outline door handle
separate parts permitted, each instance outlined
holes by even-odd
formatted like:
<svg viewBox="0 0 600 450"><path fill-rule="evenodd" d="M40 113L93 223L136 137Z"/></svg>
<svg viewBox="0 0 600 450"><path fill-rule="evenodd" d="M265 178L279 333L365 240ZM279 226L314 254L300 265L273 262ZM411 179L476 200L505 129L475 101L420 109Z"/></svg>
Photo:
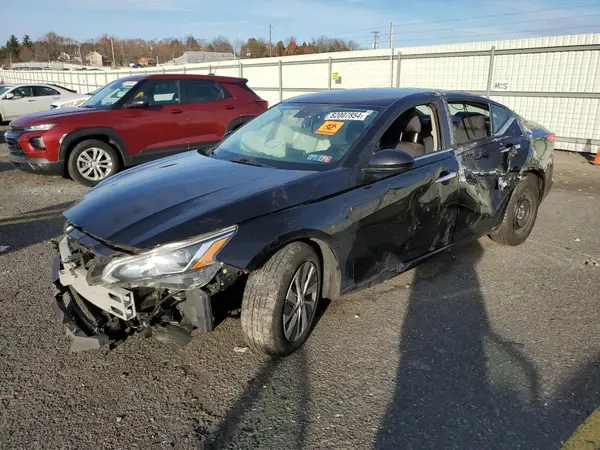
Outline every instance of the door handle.
<svg viewBox="0 0 600 450"><path fill-rule="evenodd" d="M505 148L500 151L503 153L508 153L512 149L519 150L521 147L521 145L519 144L514 145L510 144L505 147Z"/></svg>
<svg viewBox="0 0 600 450"><path fill-rule="evenodd" d="M449 172L451 173L446 173L446 175L440 176L437 180L436 178L436 183L443 183L448 181L456 177L457 176L457 172Z"/></svg>
<svg viewBox="0 0 600 450"><path fill-rule="evenodd" d="M173 109L175 110L170 110L170 114L180 114L184 112L184 110L180 109Z"/></svg>
<svg viewBox="0 0 600 450"><path fill-rule="evenodd" d="M35 99L29 99L28 102L35 102Z"/></svg>
<svg viewBox="0 0 600 450"><path fill-rule="evenodd" d="M224 109L231 110L236 108L235 105L228 105L224 106Z"/></svg>

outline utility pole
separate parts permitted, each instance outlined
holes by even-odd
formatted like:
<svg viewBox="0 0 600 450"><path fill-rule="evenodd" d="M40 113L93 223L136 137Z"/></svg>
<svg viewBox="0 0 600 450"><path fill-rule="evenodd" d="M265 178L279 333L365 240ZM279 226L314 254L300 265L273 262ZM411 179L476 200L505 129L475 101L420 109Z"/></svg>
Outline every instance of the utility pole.
<svg viewBox="0 0 600 450"><path fill-rule="evenodd" d="M113 64L113 68L116 68L115 56L114 51L113 39L111 38L110 40L111 44L112 58Z"/></svg>
<svg viewBox="0 0 600 450"><path fill-rule="evenodd" d="M269 25L269 55L271 58L272 54L272 25Z"/></svg>
<svg viewBox="0 0 600 450"><path fill-rule="evenodd" d="M380 33L379 31L374 31L370 32L373 34L373 42L372 47L373 49L377 49L377 45L378 37Z"/></svg>
<svg viewBox="0 0 600 450"><path fill-rule="evenodd" d="M122 66L125 67L126 67L125 59L124 48L124 41L121 41L122 60Z"/></svg>
<svg viewBox="0 0 600 450"><path fill-rule="evenodd" d="M390 49L393 49L394 47L394 26L392 22L390 22Z"/></svg>

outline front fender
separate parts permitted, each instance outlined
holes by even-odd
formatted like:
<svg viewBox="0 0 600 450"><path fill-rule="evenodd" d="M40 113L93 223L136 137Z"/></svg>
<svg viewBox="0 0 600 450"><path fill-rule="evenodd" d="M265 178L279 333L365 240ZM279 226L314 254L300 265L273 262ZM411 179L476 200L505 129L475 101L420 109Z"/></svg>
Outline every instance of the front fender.
<svg viewBox="0 0 600 450"><path fill-rule="evenodd" d="M126 166L132 165L131 156L127 153L125 144L118 132L114 129L109 127L95 127L91 128L80 129L67 134L62 140L59 150L59 160L66 160L66 156L68 151L72 146L74 142L78 141L86 137L103 136L107 136L119 152Z"/></svg>

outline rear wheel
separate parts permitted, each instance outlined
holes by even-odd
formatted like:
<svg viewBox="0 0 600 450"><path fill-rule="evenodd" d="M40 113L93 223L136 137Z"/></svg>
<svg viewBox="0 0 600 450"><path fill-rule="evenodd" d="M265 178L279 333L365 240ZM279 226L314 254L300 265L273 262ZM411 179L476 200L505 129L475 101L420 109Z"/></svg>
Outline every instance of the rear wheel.
<svg viewBox="0 0 600 450"><path fill-rule="evenodd" d="M537 216L540 199L539 183L537 177L532 174L528 174L516 187L512 195L508 205L501 225L494 233L490 234L491 239L501 244L515 246L522 244L529 236L534 226Z"/></svg>
<svg viewBox="0 0 600 450"><path fill-rule="evenodd" d="M70 176L79 183L86 186L94 186L101 181L118 172L121 167L120 161L116 151L112 146L99 140L91 139L78 143L71 153L68 160L68 171Z"/></svg>
<svg viewBox="0 0 600 450"><path fill-rule="evenodd" d="M310 334L316 313L318 301L321 293L321 267L319 258L311 247L304 243L296 242L288 245L273 255L264 266L250 274L244 293L241 316L241 324L248 345L255 350L275 356L283 356L292 353L304 343Z"/></svg>

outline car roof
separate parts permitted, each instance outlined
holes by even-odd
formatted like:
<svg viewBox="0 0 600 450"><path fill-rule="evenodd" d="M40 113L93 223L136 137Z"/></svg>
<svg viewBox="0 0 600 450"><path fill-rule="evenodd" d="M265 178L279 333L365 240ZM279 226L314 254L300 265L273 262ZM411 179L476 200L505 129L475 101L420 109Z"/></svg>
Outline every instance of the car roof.
<svg viewBox="0 0 600 450"><path fill-rule="evenodd" d="M488 100L477 96L463 92L432 89L414 88L357 88L359 89L335 90L303 95L286 100L286 102L293 103L322 103L360 105L367 105L387 107L402 99L410 96L415 97L432 94L438 95L468 97L474 100Z"/></svg>
<svg viewBox="0 0 600 450"><path fill-rule="evenodd" d="M131 81L138 81L144 79L193 79L212 80L222 82L227 82L231 83L240 82L247 82L248 80L244 78L233 77L212 75L199 75L176 73L169 74L138 74L120 78L120 80Z"/></svg>

